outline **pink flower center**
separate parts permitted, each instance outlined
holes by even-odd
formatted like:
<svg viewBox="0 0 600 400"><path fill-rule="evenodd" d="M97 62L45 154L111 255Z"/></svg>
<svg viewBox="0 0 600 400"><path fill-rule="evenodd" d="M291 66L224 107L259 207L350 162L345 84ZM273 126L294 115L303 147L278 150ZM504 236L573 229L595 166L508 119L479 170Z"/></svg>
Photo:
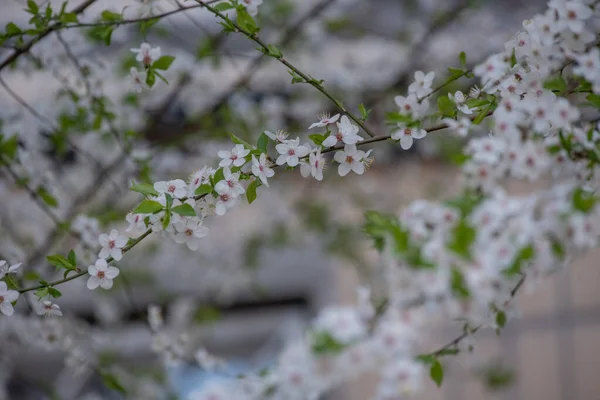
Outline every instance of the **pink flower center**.
<svg viewBox="0 0 600 400"><path fill-rule="evenodd" d="M98 271L97 273L97 277L101 279L105 278L105 272L103 271Z"/></svg>
<svg viewBox="0 0 600 400"><path fill-rule="evenodd" d="M235 182L231 180L228 180L227 183L230 188L233 188L235 186Z"/></svg>
<svg viewBox="0 0 600 400"><path fill-rule="evenodd" d="M112 249L113 248L115 247L115 241L113 240L109 240L108 243L108 247Z"/></svg>
<svg viewBox="0 0 600 400"><path fill-rule="evenodd" d="M349 164L353 163L354 161L353 157L349 155L347 155L346 158L345 162Z"/></svg>
<svg viewBox="0 0 600 400"><path fill-rule="evenodd" d="M238 156L234 154L235 155L233 155L229 158L234 161L238 159Z"/></svg>
<svg viewBox="0 0 600 400"><path fill-rule="evenodd" d="M412 129L410 128L406 128L404 131L405 135L410 136L411 136L412 132Z"/></svg>
<svg viewBox="0 0 600 400"><path fill-rule="evenodd" d="M287 153L290 156L294 156L295 154L295 150L293 149L289 149Z"/></svg>
<svg viewBox="0 0 600 400"><path fill-rule="evenodd" d="M221 196L220 194L220 198L223 202L227 202L229 199L229 195L227 194L222 194Z"/></svg>
<svg viewBox="0 0 600 400"><path fill-rule="evenodd" d="M175 189L176 191L176 186L172 184L168 186L168 190L170 193L174 193Z"/></svg>
<svg viewBox="0 0 600 400"><path fill-rule="evenodd" d="M0 296L0 303L1 305L4 301L4 297L2 296Z"/></svg>
<svg viewBox="0 0 600 400"><path fill-rule="evenodd" d="M193 234L193 230L192 230L188 228L187 230L186 228L185 234L188 236L192 236Z"/></svg>
<svg viewBox="0 0 600 400"><path fill-rule="evenodd" d="M405 103L404 108L407 111L411 111L412 109L411 105L410 104L406 104Z"/></svg>

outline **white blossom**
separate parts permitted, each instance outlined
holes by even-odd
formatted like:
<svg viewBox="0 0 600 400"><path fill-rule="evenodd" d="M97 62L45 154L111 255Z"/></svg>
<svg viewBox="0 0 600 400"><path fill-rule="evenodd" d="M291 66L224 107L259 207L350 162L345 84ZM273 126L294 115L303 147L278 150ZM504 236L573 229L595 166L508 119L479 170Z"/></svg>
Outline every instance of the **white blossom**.
<svg viewBox="0 0 600 400"><path fill-rule="evenodd" d="M113 279L117 277L120 272L118 268L108 265L105 259L101 258L95 262L95 265L90 265L88 268L88 274L91 276L88 278L87 285L88 289L93 290L99 287L107 290L113 287Z"/></svg>

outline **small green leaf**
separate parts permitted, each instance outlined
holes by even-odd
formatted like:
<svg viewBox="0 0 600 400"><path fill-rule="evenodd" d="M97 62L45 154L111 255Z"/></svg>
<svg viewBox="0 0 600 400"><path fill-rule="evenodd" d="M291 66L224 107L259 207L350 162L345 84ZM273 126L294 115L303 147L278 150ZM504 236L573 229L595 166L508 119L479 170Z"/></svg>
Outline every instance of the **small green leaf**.
<svg viewBox="0 0 600 400"><path fill-rule="evenodd" d="M192 216L196 216L196 213L192 206L188 204L181 204L183 205L176 206L172 208L172 212L176 213L182 216L187 216L191 217Z"/></svg>
<svg viewBox="0 0 600 400"><path fill-rule="evenodd" d="M496 323L500 328L504 328L504 327L506 323L506 316L505 312L501 311L498 311L496 315Z"/></svg>
<svg viewBox="0 0 600 400"><path fill-rule="evenodd" d="M175 56L166 55L161 57L152 64L152 68L160 70L167 70L175 59Z"/></svg>
<svg viewBox="0 0 600 400"><path fill-rule="evenodd" d="M108 22L111 22L120 21L122 18L120 14L108 10L104 10L101 14L101 20Z"/></svg>
<svg viewBox="0 0 600 400"><path fill-rule="evenodd" d="M212 193L213 189L213 188L211 185L207 184L203 184L196 189L195 194L196 196L200 196Z"/></svg>
<svg viewBox="0 0 600 400"><path fill-rule="evenodd" d="M230 3L228 2L221 2L223 3L219 3L214 6L214 9L220 12L232 9L235 7Z"/></svg>
<svg viewBox="0 0 600 400"><path fill-rule="evenodd" d="M48 287L48 291L49 295L53 297L54 298L58 298L62 296L62 293L58 290L52 287Z"/></svg>
<svg viewBox="0 0 600 400"><path fill-rule="evenodd" d="M40 186L39 188L38 186L37 192L38 196L48 205L51 207L56 207L58 206L58 202L56 198L49 193L44 187Z"/></svg>
<svg viewBox="0 0 600 400"><path fill-rule="evenodd" d="M240 27L245 30L252 35L259 31L258 30L256 23L253 17L246 11L245 7L241 6L237 8L237 22Z"/></svg>
<svg viewBox="0 0 600 400"><path fill-rule="evenodd" d="M34 0L28 0L27 3L28 7L28 11L32 14L36 15L39 11L39 8L37 4Z"/></svg>
<svg viewBox="0 0 600 400"><path fill-rule="evenodd" d="M600 108L600 95L592 93L587 96L586 95L586 100L587 100L595 106L595 107Z"/></svg>
<svg viewBox="0 0 600 400"><path fill-rule="evenodd" d="M456 268L452 268L451 275L451 287L452 291L457 297L461 299L465 299L470 297L470 293L468 289L463 275L461 271Z"/></svg>
<svg viewBox="0 0 600 400"><path fill-rule="evenodd" d="M471 246L476 237L476 230L463 218L452 230L450 240L447 246L452 251L468 260L471 260Z"/></svg>
<svg viewBox="0 0 600 400"><path fill-rule="evenodd" d="M267 45L268 51L268 55L278 59L282 57L283 55L280 49L275 46L271 44L269 44Z"/></svg>
<svg viewBox="0 0 600 400"><path fill-rule="evenodd" d="M450 67L449 66L448 71L450 74L446 81L445 81L443 85L445 85L458 79L465 75L466 73L467 72L462 69Z"/></svg>
<svg viewBox="0 0 600 400"><path fill-rule="evenodd" d="M217 308L213 306L201 306L195 313L193 318L194 322L200 324L204 324L213 323L221 319L222 317L221 311Z"/></svg>
<svg viewBox="0 0 600 400"><path fill-rule="evenodd" d="M267 153L267 147L270 139L269 138L266 134L262 133L259 137L257 142L257 146L258 150L260 150L261 153Z"/></svg>
<svg viewBox="0 0 600 400"><path fill-rule="evenodd" d="M142 184L137 184L131 187L130 190L140 193L147 196L157 196L159 193L154 189L153 185L145 183L140 183Z"/></svg>
<svg viewBox="0 0 600 400"><path fill-rule="evenodd" d="M217 183L223 180L224 180L224 174L222 166L221 168L217 169L212 178L213 186Z"/></svg>
<svg viewBox="0 0 600 400"><path fill-rule="evenodd" d="M75 267L76 267L77 263L76 259L76 255L74 251L75 250L70 250L68 254L68 258L69 263Z"/></svg>
<svg viewBox="0 0 600 400"><path fill-rule="evenodd" d="M449 97L443 95L438 97L437 102L439 112L442 117L452 117L454 116L456 112L456 108L455 104L451 101Z"/></svg>
<svg viewBox="0 0 600 400"><path fill-rule="evenodd" d="M443 381L444 375L443 367L442 367L441 363L437 360L435 360L430 369L430 375L432 379L436 384L439 388L440 387Z"/></svg>
<svg viewBox="0 0 600 400"><path fill-rule="evenodd" d="M557 76L544 82L544 88L555 92L562 93L566 90L567 86L567 84L562 75L557 75Z"/></svg>
<svg viewBox="0 0 600 400"><path fill-rule="evenodd" d="M78 22L78 18L76 13L72 12L68 12L70 13L64 13L60 18L60 22L65 23L76 23Z"/></svg>
<svg viewBox="0 0 600 400"><path fill-rule="evenodd" d="M30 281L36 281L40 279L41 277L38 272L32 271L26 271L23 276L23 279Z"/></svg>
<svg viewBox="0 0 600 400"><path fill-rule="evenodd" d="M146 83L148 86L149 87L153 87L156 81L156 76L154 70L150 68L150 69L147 70Z"/></svg>
<svg viewBox="0 0 600 400"><path fill-rule="evenodd" d="M139 23L140 32L142 36L146 37L147 33L150 29L152 27L158 22L160 21L160 18L154 18L146 20L145 20Z"/></svg>
<svg viewBox="0 0 600 400"><path fill-rule="evenodd" d="M49 292L48 287L44 287L36 290L35 295L36 296L40 298L41 298L45 297L49 295Z"/></svg>
<svg viewBox="0 0 600 400"><path fill-rule="evenodd" d="M328 137L328 134L312 134L310 135L309 136L309 140L310 139L318 146L322 146L323 141Z"/></svg>
<svg viewBox="0 0 600 400"><path fill-rule="evenodd" d="M573 208L584 213L587 213L593 209L596 203L597 199L593 194L586 191L578 187L573 194Z"/></svg>
<svg viewBox="0 0 600 400"><path fill-rule="evenodd" d="M261 184L261 183L258 179L254 179L249 185L246 191L248 202L250 205L257 197L257 192L256 194L257 189Z"/></svg>
<svg viewBox="0 0 600 400"><path fill-rule="evenodd" d="M142 214L150 214L155 213L161 211L165 207L158 202L150 200L144 200L136 208L133 212L133 213Z"/></svg>
<svg viewBox="0 0 600 400"><path fill-rule="evenodd" d="M459 55L459 61L462 66L465 67L467 62L467 57L465 52L463 50Z"/></svg>
<svg viewBox="0 0 600 400"><path fill-rule="evenodd" d="M6 25L5 30L8 35L11 36L17 35L21 33L21 29L15 24L12 22L11 22Z"/></svg>
<svg viewBox="0 0 600 400"><path fill-rule="evenodd" d="M116 376L109 373L103 372L101 374L104 385L108 388L124 394L128 393L127 392L127 390L121 384Z"/></svg>
<svg viewBox="0 0 600 400"><path fill-rule="evenodd" d="M338 342L330 333L326 332L317 332L313 334L312 341L312 349L314 353L319 354L335 354L340 352L348 346L343 343Z"/></svg>
<svg viewBox="0 0 600 400"><path fill-rule="evenodd" d="M51 255L46 257L47 261L52 265L58 268L70 269L74 269L75 265L63 256L59 254L55 254L57 255Z"/></svg>
<svg viewBox="0 0 600 400"><path fill-rule="evenodd" d="M533 259L535 255L535 250L532 244L524 247L518 251L512 264L508 268L503 271L505 275L517 275L521 273L521 269L524 263Z"/></svg>
<svg viewBox="0 0 600 400"><path fill-rule="evenodd" d="M368 117L372 110L370 109L366 109L363 103L359 104L359 110L361 114L361 119L364 121L366 121Z"/></svg>
<svg viewBox="0 0 600 400"><path fill-rule="evenodd" d="M245 148L250 150L253 149L253 146L249 144L249 143L230 132L229 134L231 139L233 143L238 144L242 144Z"/></svg>
<svg viewBox="0 0 600 400"><path fill-rule="evenodd" d="M305 82L304 78L297 74L293 71L292 70L288 70L288 73L292 76L292 80L291 83L293 84L297 83L301 83Z"/></svg>
<svg viewBox="0 0 600 400"><path fill-rule="evenodd" d="M492 110L493 108L493 104L491 103L484 107L473 121L473 124L478 125L485 119Z"/></svg>

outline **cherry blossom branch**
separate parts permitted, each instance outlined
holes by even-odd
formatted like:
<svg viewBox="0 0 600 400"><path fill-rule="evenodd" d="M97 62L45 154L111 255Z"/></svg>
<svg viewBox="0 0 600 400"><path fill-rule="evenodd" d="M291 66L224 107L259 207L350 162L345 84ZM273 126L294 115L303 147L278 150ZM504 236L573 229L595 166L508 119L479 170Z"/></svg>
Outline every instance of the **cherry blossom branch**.
<svg viewBox="0 0 600 400"><path fill-rule="evenodd" d="M102 21L90 23L81 23L65 24L61 26L57 28L59 29L82 28L87 27L115 26L127 25L157 20L160 19L189 10L203 7L199 4L179 8L162 13L133 19L128 19L109 21ZM212 4L223 0L207 0L206 4Z"/></svg>
<svg viewBox="0 0 600 400"><path fill-rule="evenodd" d="M364 123L363 121L348 111L341 101L337 99L324 88L321 82L307 75L300 70L288 61L281 55L273 57L288 68L307 83L312 86L333 102L336 106L359 126L360 126L365 133L372 137L377 136ZM259 45L265 54L271 54L271 47L262 41L256 33L250 33L248 30L244 29L238 24L230 19L222 13L201 0L194 0L216 16L232 26L239 32Z"/></svg>
<svg viewBox="0 0 600 400"><path fill-rule="evenodd" d="M49 286L55 286L78 278L87 274L87 269L82 271L63 279L52 282L47 285L38 285L38 286L21 289L20 288L19 293L24 293L42 288ZM152 233L152 229L147 229L143 234L132 240L133 241L123 248L122 251L124 254ZM107 264L114 261L113 256L106 259Z"/></svg>
<svg viewBox="0 0 600 400"><path fill-rule="evenodd" d="M261 63L265 60L264 55L259 55L252 60L246 70L230 88L210 107L210 111L213 112L220 108L235 92L248 85L249 82L258 69ZM337 0L324 0L316 5L303 16L294 24L291 25L282 35L283 38L278 45L283 47L289 43L296 35L305 22L318 15Z"/></svg>
<svg viewBox="0 0 600 400"><path fill-rule="evenodd" d="M23 45L23 46L18 48L9 56L5 60L0 63L0 71L18 59L22 55L26 53L37 43L53 32L64 27L63 23L58 22L50 26L41 32L39 35ZM98 0L86 0L85 2L78 6L74 8L71 12L75 14L79 14L86 10L90 6Z"/></svg>
<svg viewBox="0 0 600 400"><path fill-rule="evenodd" d="M429 356L438 357L444 355L446 351L457 347L460 342L475 333L483 327L483 325L479 325L472 329L465 329L465 332L460 335L450 342L436 350L428 354ZM524 274L511 291L510 296L511 299L515 297L517 293L525 282L526 277Z"/></svg>

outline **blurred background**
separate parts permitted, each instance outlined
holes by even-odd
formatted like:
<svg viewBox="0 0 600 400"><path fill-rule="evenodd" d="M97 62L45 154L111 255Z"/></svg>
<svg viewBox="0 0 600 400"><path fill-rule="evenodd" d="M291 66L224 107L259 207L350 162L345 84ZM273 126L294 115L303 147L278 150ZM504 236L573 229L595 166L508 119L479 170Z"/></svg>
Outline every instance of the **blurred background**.
<svg viewBox="0 0 600 400"><path fill-rule="evenodd" d="M315 312L329 304L354 304L359 283L376 289L381 282L378 254L361 231L365 210L398 213L415 198L447 199L459 190L459 170L453 156L463 143L441 131L421 140L408 152L391 143L374 144L375 164L362 176L339 177L331 165L322 182L302 178L297 171L278 171L269 189L259 189L257 202L243 206L209 223L210 233L196 253L154 234L116 263L122 271L112 291L88 291L83 278L62 285L63 297L56 299L65 316L41 319L22 301L14 318L0 318L0 399L149 399L182 398L213 380L228 379L273 365L285 340L303 335ZM147 182L185 177L206 164L217 165L216 150L230 148L229 131L253 143L264 130L283 130L307 140L308 127L322 111L336 112L329 102L307 85L292 85L290 75L277 61L262 57L244 37L224 35L211 15L198 8L173 14L148 28L133 24L114 29L111 46L105 46L94 29L72 29L48 36L1 75L0 114L4 136L19 135L16 170L0 169L0 259L24 262L20 275L31 286L41 277L49 280L58 277L45 262L45 255L76 249L79 259L91 263L95 258L71 232L96 240L98 233L128 227L122 218L141 199L128 189L132 180ZM353 111L362 103L372 111L367 124L378 134L388 134L384 113L396 110L394 95L404 95L415 70L436 71L436 81L442 82L449 66L458 66L458 54L465 50L469 66L500 50L526 19L546 8L541 0L412 0L264 0L257 18L264 42L277 44L288 60L323 83ZM476 351L449 360L442 389L431 384L419 398L457 400L480 399L600 399L600 383L596 366L600 355L600 271L593 253L520 298L520 315L498 336L492 331L480 331L472 344ZM170 85L158 82L154 88L137 95L127 77L142 40L177 58L166 75ZM106 8L132 19L189 6L191 2L97 0L81 14L80 21L94 22ZM150 304L161 306L165 320L165 334L177 347L178 360L164 367L153 348L157 342L146 321ZM368 376L345 384L322 398L329 400L369 400L378 377ZM27 25L24 0L0 0L0 24ZM225 360L224 367L212 372L199 365L194 356L199 348ZM454 338L460 327L441 323L431 349ZM446 91L467 90L472 82L458 81ZM13 52L8 41L0 51L0 60ZM529 187L515 183L510 190L527 191ZM114 118L95 119L104 112L114 114ZM91 107L96 112L87 114L80 110ZM69 8L83 2L69 1Z"/></svg>

